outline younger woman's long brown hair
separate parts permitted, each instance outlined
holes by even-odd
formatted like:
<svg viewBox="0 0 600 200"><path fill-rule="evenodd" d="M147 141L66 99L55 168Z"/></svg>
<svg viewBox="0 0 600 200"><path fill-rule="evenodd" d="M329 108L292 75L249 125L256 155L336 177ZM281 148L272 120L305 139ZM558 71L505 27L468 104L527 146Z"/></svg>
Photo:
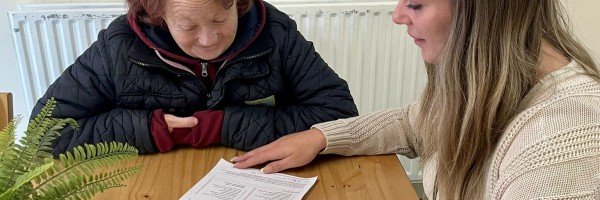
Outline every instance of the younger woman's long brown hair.
<svg viewBox="0 0 600 200"><path fill-rule="evenodd" d="M592 58L568 30L569 24L564 15L562 6L559 0L451 0L454 8L449 36L436 64L427 66L428 82L424 92L417 126L423 141L424 150L422 154L424 162L437 161L437 196L443 199L482 199L484 194L486 166L495 148L504 129L514 116L519 113L518 106L526 94L537 81L536 70L539 66L542 40L561 52L564 56L577 62L591 75L600 80L600 74Z"/></svg>

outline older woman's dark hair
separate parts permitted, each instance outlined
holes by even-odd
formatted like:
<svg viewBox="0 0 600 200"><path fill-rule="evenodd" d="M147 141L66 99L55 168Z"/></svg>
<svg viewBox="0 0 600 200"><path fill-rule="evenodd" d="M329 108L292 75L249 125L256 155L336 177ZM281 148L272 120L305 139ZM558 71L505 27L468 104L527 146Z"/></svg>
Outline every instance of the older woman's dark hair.
<svg viewBox="0 0 600 200"><path fill-rule="evenodd" d="M164 8L163 3L166 0L126 0L129 8L128 15L135 15L137 19L144 23L150 25L159 26L163 26L166 24L161 16L164 12ZM237 6L238 16L242 16L246 14L252 7L254 0L237 0ZM222 5L224 9L229 9L233 4L235 0L214 0Z"/></svg>

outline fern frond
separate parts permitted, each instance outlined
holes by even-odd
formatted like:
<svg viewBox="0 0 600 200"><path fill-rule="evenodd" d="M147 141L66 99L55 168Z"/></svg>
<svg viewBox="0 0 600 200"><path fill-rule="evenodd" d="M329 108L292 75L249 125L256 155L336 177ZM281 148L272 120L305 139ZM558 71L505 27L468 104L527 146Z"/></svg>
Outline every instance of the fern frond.
<svg viewBox="0 0 600 200"><path fill-rule="evenodd" d="M61 119L51 118L51 114L56 105L54 98L51 98L36 117L29 123L28 129L25 133L25 137L21 138L21 145L17 144L14 144L15 154L9 157L11 159L3 163L5 168L4 170L0 169L0 186L5 188L15 183L15 178L44 164L44 160L53 157L50 153L51 149L51 142L60 135L60 131L64 126L69 125L75 128L78 128L76 121L72 119Z"/></svg>
<svg viewBox="0 0 600 200"><path fill-rule="evenodd" d="M45 122L45 119L50 118L56 106L56 101L53 97L49 99L48 99L45 105L37 115L31 120L30 121L27 128L26 133L35 132L39 132L35 130L38 129L41 125L44 120Z"/></svg>
<svg viewBox="0 0 600 200"><path fill-rule="evenodd" d="M119 182L121 182L137 173L141 170L141 166L133 166L135 167L124 168L105 173L100 173L95 175L91 174L87 176L78 176L70 178L68 181L61 181L60 183L48 188L44 189L44 195L40 196L41 199L90 199L94 194L105 191L106 189L124 186Z"/></svg>
<svg viewBox="0 0 600 200"><path fill-rule="evenodd" d="M21 192L25 193L31 193L31 191L27 191L27 189L31 189L32 188L28 188L22 187L23 185L28 183L36 177L43 173L54 165L54 163L52 160L48 160L47 163L31 171L21 175L20 176L16 178L15 183L14 185L6 190L0 195L0 199L13 199L14 197L14 193L18 190L26 190Z"/></svg>
<svg viewBox="0 0 600 200"><path fill-rule="evenodd" d="M21 144L14 144L15 148L15 156L3 163L8 170L0 170L0 176L4 179L0 188L7 188L15 183L15 178L44 164L44 160L49 157L38 157L38 151L40 151L40 143L43 137L49 137L55 138L56 136L48 130L52 130L52 127L59 125L64 121L70 121L63 119L56 119L50 118L52 112L56 106L56 101L52 98L51 98L36 117L29 123L28 129L25 133L25 136L20 140ZM46 155L42 154L40 155L44 156ZM9 174L5 176L7 172Z"/></svg>
<svg viewBox="0 0 600 200"><path fill-rule="evenodd" d="M0 163L4 158L5 153L13 150L13 145L15 141L15 134L16 126L20 123L21 117L22 116L18 116L8 124L5 128L0 131Z"/></svg>
<svg viewBox="0 0 600 200"><path fill-rule="evenodd" d="M121 182L130 177L136 174L141 170L141 166L137 166L133 167L116 170L108 173L103 173L93 176L88 177L92 182L87 184L79 190L75 190L72 194L67 195L65 199L78 199L76 197L87 199L87 198L91 197L97 193L103 192L107 189L125 186L119 182Z"/></svg>
<svg viewBox="0 0 600 200"><path fill-rule="evenodd" d="M120 182L140 171L141 166L137 166L106 172L102 169L103 173L93 173L97 168L110 168L119 162L137 157L138 153L136 148L126 144L114 142L80 146L59 156L59 161L53 159L51 142L60 136L60 131L66 126L70 126L74 129L78 129L77 121L70 119L59 119L50 117L56 105L56 101L51 97L37 116L30 121L24 137L20 141L21 145L16 143L14 134L16 125L20 119L15 120L6 128L0 131L0 188L4 191L0 191L0 200L7 199L50 199L90 199L94 194L110 188L123 186Z"/></svg>
<svg viewBox="0 0 600 200"><path fill-rule="evenodd" d="M132 159L138 156L138 152L136 148L127 144L112 142L108 143L104 142L93 145L86 144L85 149L80 146L73 149L73 153L69 152L59 155L60 163L51 168L44 174L43 174L36 179L37 186L35 187L40 189L57 184L56 181L59 181L65 177L73 177L79 174L91 174L96 168L109 167L124 160Z"/></svg>
<svg viewBox="0 0 600 200"><path fill-rule="evenodd" d="M69 126L76 130L78 129L78 122L73 119L52 119L51 126L47 127L43 132L47 133L42 136L37 144L35 149L36 153L33 162L35 162L35 159L42 159L53 158L53 156L50 152L52 151L52 146L51 148L52 143L56 138L60 136L60 132L64 127Z"/></svg>
<svg viewBox="0 0 600 200"><path fill-rule="evenodd" d="M13 183L10 180L11 174L11 170L14 166L15 159L17 154L17 151L14 145L15 137L15 130L20 120L20 117L18 117L9 123L7 127L0 131L0 175L0 186L5 186L1 188L5 188Z"/></svg>
<svg viewBox="0 0 600 200"><path fill-rule="evenodd" d="M29 195L24 192L28 191L32 191L33 189L33 184L30 182L28 182L24 184L16 191L10 196L6 198L0 198L0 200L8 199L12 200L31 199L30 195Z"/></svg>
<svg viewBox="0 0 600 200"><path fill-rule="evenodd" d="M17 156L15 151L11 151L13 152L6 152L3 160L0 166L0 188L7 188L12 185L14 184L14 182L12 174L13 170L12 169L16 167L15 164L16 156Z"/></svg>
<svg viewBox="0 0 600 200"><path fill-rule="evenodd" d="M34 118L30 120L25 133L26 136L36 136L40 135L46 132L41 131L41 129L47 126L44 126L45 122L47 124L48 119L50 119L54 110L56 106L56 101L53 97L49 99L48 99L45 105L40 111ZM27 141L26 137L23 140Z"/></svg>

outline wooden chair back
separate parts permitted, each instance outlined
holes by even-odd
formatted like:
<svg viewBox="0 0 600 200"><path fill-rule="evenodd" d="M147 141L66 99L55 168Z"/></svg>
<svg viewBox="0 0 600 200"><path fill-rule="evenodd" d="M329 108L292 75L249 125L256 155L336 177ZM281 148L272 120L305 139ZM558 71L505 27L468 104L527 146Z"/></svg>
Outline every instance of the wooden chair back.
<svg viewBox="0 0 600 200"><path fill-rule="evenodd" d="M13 110L12 93L0 92L0 130L6 127L9 122L13 119Z"/></svg>

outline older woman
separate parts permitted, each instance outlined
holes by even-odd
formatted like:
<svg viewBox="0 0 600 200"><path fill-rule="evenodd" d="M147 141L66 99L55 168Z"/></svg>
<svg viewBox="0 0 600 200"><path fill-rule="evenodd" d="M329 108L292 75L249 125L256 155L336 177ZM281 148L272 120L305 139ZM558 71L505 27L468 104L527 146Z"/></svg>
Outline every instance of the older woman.
<svg viewBox="0 0 600 200"><path fill-rule="evenodd" d="M393 22L408 26L408 33L422 50L423 59L427 62L429 80L421 101L403 108L387 110L359 117L318 124L311 130L286 136L270 144L233 159L240 169L273 160L262 171L269 173L307 164L320 152L346 155L400 153L412 157L422 157L424 162L423 183L426 195L432 199L600 199L600 102L600 73L595 62L570 33L562 15L560 1L538 0L401 0L394 13Z"/></svg>
<svg viewBox="0 0 600 200"><path fill-rule="evenodd" d="M86 51L53 83L34 108L33 115L38 113L49 97L56 97L58 104L53 116L63 118L74 118L79 122L80 130L65 129L54 144L54 153L60 153L82 144L109 141L126 142L137 147L141 153L167 152L177 145L199 147L217 144L248 150L261 146L287 134L308 129L312 124L357 115L357 110L345 81L338 77L315 51L312 44L300 35L293 20L272 6L260 0L128 0L129 10L127 15L117 18L107 29L100 32L98 40Z"/></svg>

